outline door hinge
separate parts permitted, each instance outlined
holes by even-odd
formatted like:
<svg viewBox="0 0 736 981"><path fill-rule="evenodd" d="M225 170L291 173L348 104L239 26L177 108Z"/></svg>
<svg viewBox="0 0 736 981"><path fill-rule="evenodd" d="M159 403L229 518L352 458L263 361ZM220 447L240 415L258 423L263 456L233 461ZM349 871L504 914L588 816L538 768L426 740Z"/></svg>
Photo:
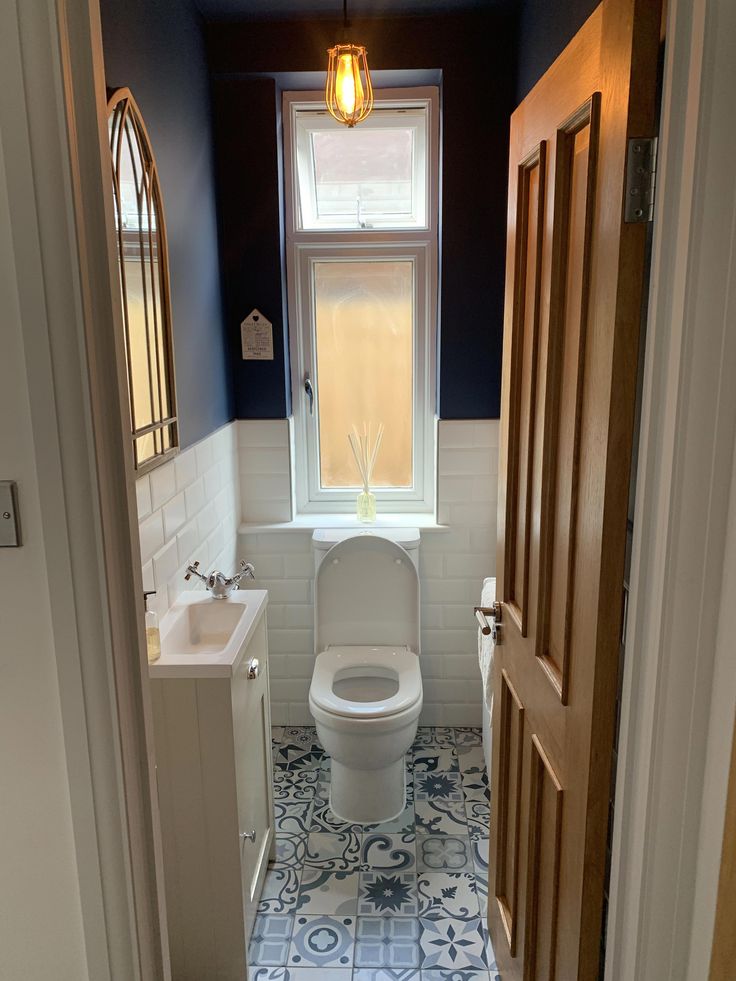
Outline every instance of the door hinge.
<svg viewBox="0 0 736 981"><path fill-rule="evenodd" d="M626 192L624 215L625 222L630 223L648 222L653 221L655 189L657 149L657 137L650 138L633 138L628 140L626 174Z"/></svg>

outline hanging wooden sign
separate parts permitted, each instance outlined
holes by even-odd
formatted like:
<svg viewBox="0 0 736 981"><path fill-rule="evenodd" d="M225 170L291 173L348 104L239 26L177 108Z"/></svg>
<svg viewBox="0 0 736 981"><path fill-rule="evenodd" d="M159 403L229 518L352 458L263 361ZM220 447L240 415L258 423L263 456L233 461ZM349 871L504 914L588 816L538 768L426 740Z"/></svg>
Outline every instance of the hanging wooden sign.
<svg viewBox="0 0 736 981"><path fill-rule="evenodd" d="M241 334L242 356L243 360L274 360L272 323L263 316L258 309L254 309L241 323Z"/></svg>

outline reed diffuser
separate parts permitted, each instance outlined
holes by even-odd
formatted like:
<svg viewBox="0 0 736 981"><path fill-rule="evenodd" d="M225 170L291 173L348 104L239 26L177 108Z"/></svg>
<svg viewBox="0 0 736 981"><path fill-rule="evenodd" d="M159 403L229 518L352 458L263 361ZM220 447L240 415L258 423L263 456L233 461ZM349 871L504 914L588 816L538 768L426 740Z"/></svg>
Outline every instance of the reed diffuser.
<svg viewBox="0 0 736 981"><path fill-rule="evenodd" d="M370 482L381 443L384 430L383 423L379 424L375 442L372 439L370 423L363 425L363 432L361 436L354 424L352 433L348 434L348 438L361 478L363 489L357 496L356 513L358 520L364 523L373 523L376 519L376 501L375 496L370 489Z"/></svg>

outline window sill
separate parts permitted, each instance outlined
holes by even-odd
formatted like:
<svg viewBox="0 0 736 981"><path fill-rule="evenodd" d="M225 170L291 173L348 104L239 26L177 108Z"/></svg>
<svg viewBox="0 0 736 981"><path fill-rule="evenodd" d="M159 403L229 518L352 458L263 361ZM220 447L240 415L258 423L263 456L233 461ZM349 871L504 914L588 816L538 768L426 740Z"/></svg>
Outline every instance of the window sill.
<svg viewBox="0 0 736 981"><path fill-rule="evenodd" d="M240 523L238 533L249 534L277 531L293 531L297 532L312 531L319 528L335 528L360 530L402 528L411 527L419 528L421 532L442 532L449 531L449 526L437 524L435 514L425 513L407 513L394 514L379 514L375 522L370 524L359 522L354 515L349 513L335 514L316 513L297 515L293 520L286 522L260 523Z"/></svg>

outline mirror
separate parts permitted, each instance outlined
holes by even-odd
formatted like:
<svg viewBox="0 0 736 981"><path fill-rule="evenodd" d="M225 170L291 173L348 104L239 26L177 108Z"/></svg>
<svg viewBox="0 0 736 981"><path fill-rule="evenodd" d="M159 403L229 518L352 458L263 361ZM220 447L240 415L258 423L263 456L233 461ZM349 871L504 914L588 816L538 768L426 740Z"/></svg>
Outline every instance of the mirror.
<svg viewBox="0 0 736 981"><path fill-rule="evenodd" d="M114 91L108 103L108 129L111 154L116 233L124 326L134 465L138 473L146 472L178 452L178 438L167 248L164 213L156 164L142 117L130 90L124 88Z"/></svg>

